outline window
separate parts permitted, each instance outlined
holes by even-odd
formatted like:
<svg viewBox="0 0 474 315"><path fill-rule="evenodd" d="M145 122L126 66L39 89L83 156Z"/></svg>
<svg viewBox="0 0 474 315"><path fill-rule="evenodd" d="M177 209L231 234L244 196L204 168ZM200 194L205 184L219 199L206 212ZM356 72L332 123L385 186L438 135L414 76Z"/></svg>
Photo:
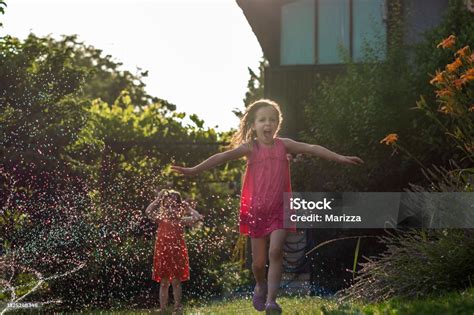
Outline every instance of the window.
<svg viewBox="0 0 474 315"><path fill-rule="evenodd" d="M281 14L282 21L281 40L281 64L313 64L315 61L314 47L315 39L314 33L315 15L315 0L300 0L283 6Z"/></svg>
<svg viewBox="0 0 474 315"><path fill-rule="evenodd" d="M281 17L281 65L311 64L335 64L342 63L341 48L349 52L354 61L363 61L364 49L366 45L382 48L376 57L381 61L385 56L386 32L386 9L385 0L296 0L282 6Z"/></svg>
<svg viewBox="0 0 474 315"><path fill-rule="evenodd" d="M387 8L384 0L353 0L352 3L353 13L353 17L352 21L353 29L352 58L356 61L363 61L363 57L364 51L363 47L367 44L376 47L380 47L381 51L377 52L379 61L385 59L386 41L386 32Z"/></svg>

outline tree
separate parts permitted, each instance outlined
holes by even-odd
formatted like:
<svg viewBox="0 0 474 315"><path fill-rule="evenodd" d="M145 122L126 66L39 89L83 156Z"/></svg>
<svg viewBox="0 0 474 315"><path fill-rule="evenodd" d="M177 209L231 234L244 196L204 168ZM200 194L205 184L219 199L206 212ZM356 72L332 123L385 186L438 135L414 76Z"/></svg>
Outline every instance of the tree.
<svg viewBox="0 0 474 315"><path fill-rule="evenodd" d="M220 263L228 259L236 234L236 216L231 215L238 201L228 197L236 192L228 183L239 179L239 162L233 162L188 181L169 172L170 163L185 165L195 164L219 150L219 143L226 143L229 134L219 135L214 129L205 129L199 117L193 116L189 125L183 123L184 113L177 112L171 103L146 95L144 85L136 84L137 77L121 71L111 57L101 57L100 51L77 42L74 36L57 40L31 35L24 41L8 36L0 40L0 183L2 250L23 266L47 276L55 274L70 261L78 261L86 266L74 274L74 282L68 278L54 279L47 284L51 295L65 299L67 308L95 305L107 306L120 301L128 303L132 300L149 301L150 285L148 271L151 263L154 224L143 213L156 188L165 185L172 185L187 197L197 199L208 218L205 229L192 238L199 249L190 253L206 256L206 265L195 267L197 280L188 284L197 288L204 280L210 284L202 293L208 295L219 293L225 280L225 273L215 278ZM15 273L15 282L25 275Z"/></svg>
<svg viewBox="0 0 474 315"><path fill-rule="evenodd" d="M2 14L2 16L5 12L5 10L6 6L7 6L5 1L0 1L0 14ZM0 23L0 28L2 25L2 23Z"/></svg>
<svg viewBox="0 0 474 315"><path fill-rule="evenodd" d="M245 108L247 107L252 103L260 99L264 98L264 74L265 68L268 62L263 56L259 62L258 73L257 73L249 67L248 68L249 73L250 77L247 84L247 91L243 100ZM238 109L234 109L233 112L236 116L240 117L243 113Z"/></svg>

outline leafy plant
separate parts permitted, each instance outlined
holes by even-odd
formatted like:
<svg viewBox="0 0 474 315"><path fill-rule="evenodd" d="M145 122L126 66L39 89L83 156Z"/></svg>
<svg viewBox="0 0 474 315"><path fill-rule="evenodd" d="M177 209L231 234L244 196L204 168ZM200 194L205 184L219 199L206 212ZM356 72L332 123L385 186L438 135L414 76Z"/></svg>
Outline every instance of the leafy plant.
<svg viewBox="0 0 474 315"><path fill-rule="evenodd" d="M383 301L393 297L416 298L429 295L433 293L439 294L467 288L474 277L474 237L467 231L444 230L400 232L380 238L381 242L387 246L387 250L378 257L368 258L366 262L360 264L362 268L356 278L356 283L346 290L340 292L342 300L362 300L369 303Z"/></svg>
<svg viewBox="0 0 474 315"><path fill-rule="evenodd" d="M202 120L193 115L189 124L182 122L186 114L175 111L174 105L146 94L139 77L117 69L119 65L110 56L102 57L100 50L78 43L74 35L58 40L30 35L26 40L6 36L0 40L0 165L0 199L3 210L0 214L3 250L8 248L10 257L17 257L18 263L48 276L66 266L66 262L77 260L85 267L66 278L48 280L49 291L45 294L62 299L64 303L53 308L66 310L100 306L109 308L131 300L140 303L149 300L154 285L151 279L153 239L157 227L144 214L145 207L153 200L156 188L168 184L181 191L186 198L197 199L200 211L207 217L204 230L212 231L202 244L190 242L191 261L201 253L194 246L207 253L208 263L199 279L208 284L206 296L223 293L221 264L228 262L236 233L229 233L236 225L235 208L237 199L233 198L240 176L241 162L233 162L191 180L170 173L170 164L196 164L217 151L228 141L229 133L218 134L214 129L204 129ZM194 282L197 293L199 282ZM195 268L196 277L201 268Z"/></svg>
<svg viewBox="0 0 474 315"><path fill-rule="evenodd" d="M0 14L2 14L2 16L5 12L5 10L6 6L7 6L5 1L0 1ZM2 25L4 24L0 23L0 27L2 27Z"/></svg>
<svg viewBox="0 0 474 315"><path fill-rule="evenodd" d="M305 126L309 126L300 135L301 139L307 142L320 144L342 154L357 154L364 159L364 167L354 168L342 168L327 162L313 159L303 159L294 165L295 185L300 191L400 191L410 178L417 178L411 161L401 157L391 158L389 154L377 145L379 139L394 128L404 134L412 134L410 123L413 114L410 104L414 104L418 96L411 88L411 78L413 69L409 62L409 51L401 39L403 32L403 16L398 7L394 7L392 21L388 28L391 33L391 41L385 53L385 61L380 61L381 50L386 48L383 36L365 45L364 56L365 63L355 63L346 57L345 72L333 78L323 78L305 103ZM391 5L395 6L396 1Z"/></svg>
<svg viewBox="0 0 474 315"><path fill-rule="evenodd" d="M424 229L401 232L380 238L381 242L387 246L387 250L381 255L367 259L357 277L354 285L343 292L342 299L361 299L371 302L380 301L395 297L405 297L412 298L462 289L472 286L474 275L474 234L470 229L460 230L443 228L431 230ZM469 46L465 46L454 53L454 62L447 64L444 71L438 71L430 83L436 87L436 96L439 106L436 112L423 97L417 104L419 109L425 113L444 133L445 137L456 144L457 158L450 161L451 169L447 169L442 166L434 166L423 170L430 184L427 188L417 185L411 185L411 190L417 192L473 192L474 168L464 168L458 165L467 162L472 166L473 152L473 139L474 121L472 100L474 95L474 57ZM390 134L380 142L393 146L393 150L400 150L411 158L416 159L410 152L398 143L398 135ZM457 38L452 35L437 45L444 49L453 49ZM448 124L442 122L439 117L447 116L450 118Z"/></svg>

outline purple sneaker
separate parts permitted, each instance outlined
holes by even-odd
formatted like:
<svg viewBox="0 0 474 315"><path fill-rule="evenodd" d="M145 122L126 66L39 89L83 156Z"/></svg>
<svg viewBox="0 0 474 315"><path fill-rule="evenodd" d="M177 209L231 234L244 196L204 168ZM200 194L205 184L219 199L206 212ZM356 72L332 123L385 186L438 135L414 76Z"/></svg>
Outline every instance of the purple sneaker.
<svg viewBox="0 0 474 315"><path fill-rule="evenodd" d="M265 300L266 302L267 288L266 283L264 286L263 284L263 289L261 294L257 294L256 291L256 287L255 287L252 301L253 303L254 308L258 311L264 311L266 307Z"/></svg>
<svg viewBox="0 0 474 315"><path fill-rule="evenodd" d="M281 314L282 312L282 308L275 302L270 302L265 304L265 310L266 314Z"/></svg>

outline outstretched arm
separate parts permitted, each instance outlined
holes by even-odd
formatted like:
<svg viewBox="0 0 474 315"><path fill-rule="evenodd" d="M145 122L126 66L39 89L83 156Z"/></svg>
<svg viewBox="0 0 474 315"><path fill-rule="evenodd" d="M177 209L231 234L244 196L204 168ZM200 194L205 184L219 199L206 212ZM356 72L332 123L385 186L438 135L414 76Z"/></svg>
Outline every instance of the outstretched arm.
<svg viewBox="0 0 474 315"><path fill-rule="evenodd" d="M187 217L182 217L181 222L183 225L188 226L192 226L201 220L196 218L197 217L189 216L185 216Z"/></svg>
<svg viewBox="0 0 474 315"><path fill-rule="evenodd" d="M363 163L363 160L356 156L345 156L338 154L323 147L318 145L313 145L301 142L299 142L289 139L285 138L281 140L284 142L285 146L289 153L298 154L308 154L328 160L337 162L339 163L357 165Z"/></svg>
<svg viewBox="0 0 474 315"><path fill-rule="evenodd" d="M189 212L190 216L183 217L181 220L182 223L190 226L203 219L203 216L197 211L191 207L192 206L186 205L187 209Z"/></svg>
<svg viewBox="0 0 474 315"><path fill-rule="evenodd" d="M181 174L189 176L196 175L228 161L240 158L250 153L249 145L243 144L238 147L234 149L219 153L216 154L210 157L198 165L190 168L183 167L177 166L172 166L171 169Z"/></svg>

